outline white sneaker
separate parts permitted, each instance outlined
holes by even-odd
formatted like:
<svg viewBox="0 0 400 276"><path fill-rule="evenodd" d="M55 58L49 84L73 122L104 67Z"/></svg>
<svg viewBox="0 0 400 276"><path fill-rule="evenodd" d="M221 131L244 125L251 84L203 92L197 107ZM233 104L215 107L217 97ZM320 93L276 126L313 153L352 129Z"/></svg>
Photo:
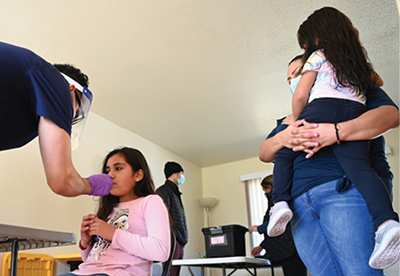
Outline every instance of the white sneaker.
<svg viewBox="0 0 400 276"><path fill-rule="evenodd" d="M383 226L376 231L375 236L375 246L372 254L369 260L369 264L372 268L379 269L384 269L391 266L399 260L400 256L400 225L398 221L390 220Z"/></svg>
<svg viewBox="0 0 400 276"><path fill-rule="evenodd" d="M287 223L291 220L293 214L288 205L286 201L281 201L276 203L273 207L271 207L270 213L270 217L267 229L267 232L268 236L273 237L279 236L285 232Z"/></svg>

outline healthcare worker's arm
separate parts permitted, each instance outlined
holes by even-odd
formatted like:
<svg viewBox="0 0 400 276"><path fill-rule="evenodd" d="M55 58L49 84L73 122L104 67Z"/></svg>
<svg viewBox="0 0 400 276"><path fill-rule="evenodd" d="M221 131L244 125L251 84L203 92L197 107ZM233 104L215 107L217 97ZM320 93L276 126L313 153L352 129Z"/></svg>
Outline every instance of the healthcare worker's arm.
<svg viewBox="0 0 400 276"><path fill-rule="evenodd" d="M48 119L41 117L39 121L38 131L39 135L39 142L42 159L48 185L55 193L64 196L70 197L91 193L91 185L89 180L81 177L77 172L72 164L71 151L71 144L70 137L67 132L60 128L55 123Z"/></svg>

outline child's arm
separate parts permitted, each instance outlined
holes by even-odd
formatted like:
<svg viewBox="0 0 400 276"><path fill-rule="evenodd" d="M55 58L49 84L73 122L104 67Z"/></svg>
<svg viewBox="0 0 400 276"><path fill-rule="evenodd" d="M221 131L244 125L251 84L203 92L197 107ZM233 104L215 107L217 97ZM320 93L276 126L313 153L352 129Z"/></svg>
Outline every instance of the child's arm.
<svg viewBox="0 0 400 276"><path fill-rule="evenodd" d="M383 80L378 73L374 71L374 72L371 73L371 77L374 82L374 84L375 84L380 87L383 86L384 83Z"/></svg>
<svg viewBox="0 0 400 276"><path fill-rule="evenodd" d="M306 105L307 104L309 95L317 75L317 71L305 71L303 73L292 99L292 105L293 119L296 120Z"/></svg>
<svg viewBox="0 0 400 276"><path fill-rule="evenodd" d="M92 214L83 217L81 225L81 238L79 243L79 247L83 261L86 261L90 252L92 246L90 244L92 237L89 233L90 229L90 225L93 223L96 216Z"/></svg>
<svg viewBox="0 0 400 276"><path fill-rule="evenodd" d="M295 121L293 117L293 114L291 114L287 116L282 122L283 125L289 125L293 123L295 123Z"/></svg>
<svg viewBox="0 0 400 276"><path fill-rule="evenodd" d="M142 234L129 232L133 230L124 231L120 229L116 231L112 241L112 246L133 256L147 260L164 262L168 259L170 248L170 227L168 211L161 197L154 195L144 197L142 206L137 207L140 211L135 212L142 212L143 220L138 220L134 221L134 219L129 220L130 229L134 229L136 227L139 229L145 228L147 230Z"/></svg>

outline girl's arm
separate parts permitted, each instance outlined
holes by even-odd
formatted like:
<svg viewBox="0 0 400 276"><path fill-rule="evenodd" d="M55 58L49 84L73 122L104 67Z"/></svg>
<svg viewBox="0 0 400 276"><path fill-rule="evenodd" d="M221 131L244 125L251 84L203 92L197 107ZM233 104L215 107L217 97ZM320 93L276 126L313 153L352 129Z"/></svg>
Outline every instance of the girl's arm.
<svg viewBox="0 0 400 276"><path fill-rule="evenodd" d="M317 71L305 71L303 73L292 99L292 109L294 120L296 120L304 108L307 104L310 92L315 80L317 75Z"/></svg>
<svg viewBox="0 0 400 276"><path fill-rule="evenodd" d="M141 227L145 227L147 232L147 236L140 235L119 229L117 229L113 237L111 246L126 252L131 255L150 261L158 261L165 262L168 258L170 250L170 228L168 212L160 196L156 195L151 195L146 197L146 200L140 208L143 212L144 219L143 221L144 225L139 226ZM138 227L133 223L142 223L141 221L130 222L130 228Z"/></svg>
<svg viewBox="0 0 400 276"><path fill-rule="evenodd" d="M384 83L383 80L378 73L374 72L370 73L373 75L371 77L374 82L374 84L375 84L380 87L383 86Z"/></svg>

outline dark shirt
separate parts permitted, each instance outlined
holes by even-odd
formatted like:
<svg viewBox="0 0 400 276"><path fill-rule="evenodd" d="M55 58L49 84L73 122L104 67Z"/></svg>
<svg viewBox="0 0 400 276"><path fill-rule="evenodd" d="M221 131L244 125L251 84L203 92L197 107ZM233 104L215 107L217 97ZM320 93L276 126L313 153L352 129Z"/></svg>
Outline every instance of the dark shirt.
<svg viewBox="0 0 400 276"><path fill-rule="evenodd" d="M294 199L306 192L312 188L336 179L345 178L345 174L342 168L330 147L326 147L322 149L312 157L308 159L305 158L306 154L304 153L300 154L294 161L293 166L293 175L291 193L292 198ZM384 153L384 139L382 136L371 141L370 146L370 152L371 164L385 183L387 186L389 181L391 187L391 179L394 177L390 171L390 167ZM373 109L385 105L392 105L397 107L387 94L383 90L376 86L367 92L367 109ZM267 138L274 136L277 133L285 129L287 126L281 125L284 118L277 120L277 127L269 134Z"/></svg>
<svg viewBox="0 0 400 276"><path fill-rule="evenodd" d="M182 194L179 190L178 186L174 183L166 179L166 182L156 190L156 191L163 199L171 216L173 222L173 226L172 228L178 242L184 247L188 241L188 233L186 220L185 213L181 198L181 194Z"/></svg>
<svg viewBox="0 0 400 276"><path fill-rule="evenodd" d="M23 146L38 135L38 123L41 116L49 119L66 131L70 136L73 113L72 99L68 83L62 76L59 71L50 64L29 50L12 45L0 42L0 102L1 106L0 111L0 116L2 119L2 124L0 134L0 150L5 150Z"/></svg>
<svg viewBox="0 0 400 276"><path fill-rule="evenodd" d="M270 217L269 213L272 206L273 206L272 197L270 194L267 194L268 204L268 208L266 212L263 220L263 224L257 227L257 231L261 234L264 234L264 239L261 243L260 246L266 250L266 257L271 261L278 261L289 258L296 253L296 249L291 230L290 221L287 226L285 231L282 235L275 237L270 237L266 234L267 232L267 227Z"/></svg>

